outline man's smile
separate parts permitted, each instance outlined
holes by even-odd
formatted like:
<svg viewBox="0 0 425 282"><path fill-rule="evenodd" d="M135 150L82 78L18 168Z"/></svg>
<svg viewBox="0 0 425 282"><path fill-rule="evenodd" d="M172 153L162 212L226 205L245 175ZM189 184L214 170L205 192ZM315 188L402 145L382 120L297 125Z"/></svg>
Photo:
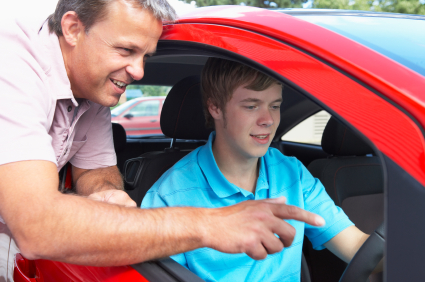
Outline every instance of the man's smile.
<svg viewBox="0 0 425 282"><path fill-rule="evenodd" d="M126 87L128 84L125 83L114 79L110 79L112 83L114 83L117 87L121 89Z"/></svg>

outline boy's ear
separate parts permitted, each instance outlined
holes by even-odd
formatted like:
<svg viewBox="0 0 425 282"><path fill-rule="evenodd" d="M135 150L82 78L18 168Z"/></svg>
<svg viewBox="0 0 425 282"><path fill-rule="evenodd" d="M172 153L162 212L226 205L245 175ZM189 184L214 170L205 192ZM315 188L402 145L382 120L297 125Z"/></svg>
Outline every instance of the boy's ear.
<svg viewBox="0 0 425 282"><path fill-rule="evenodd" d="M209 99L207 103L208 105L208 110L211 115L215 121L221 119L222 115L222 111L210 100Z"/></svg>
<svg viewBox="0 0 425 282"><path fill-rule="evenodd" d="M70 12L65 13L63 17L62 16L61 24L63 36L65 40L69 45L73 47L76 45L81 32L84 32L84 27L77 14L73 11L68 11Z"/></svg>

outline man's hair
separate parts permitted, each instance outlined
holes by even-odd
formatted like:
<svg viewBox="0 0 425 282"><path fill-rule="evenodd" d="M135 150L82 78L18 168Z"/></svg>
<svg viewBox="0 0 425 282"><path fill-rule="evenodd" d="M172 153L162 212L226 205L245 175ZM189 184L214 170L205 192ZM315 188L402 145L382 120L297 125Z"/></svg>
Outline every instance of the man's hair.
<svg viewBox="0 0 425 282"><path fill-rule="evenodd" d="M218 58L214 58L210 57L207 61L202 71L201 78L201 88L204 113L207 128L214 128L214 120L209 112L208 107L209 102L218 107L225 115L225 105L231 98L235 90L240 86L244 85L246 89L257 91L261 91L265 90L274 84L282 85L278 81L265 74L245 65L236 62Z"/></svg>
<svg viewBox="0 0 425 282"><path fill-rule="evenodd" d="M59 0L54 13L48 17L48 21L49 29L51 33L55 32L58 37L63 35L61 24L62 16L69 11L75 11L81 21L85 27L87 33L92 25L107 15L107 6L112 2L118 0ZM123 0L132 3L146 9L150 10L157 19L163 21L176 21L177 15L175 11L166 0Z"/></svg>

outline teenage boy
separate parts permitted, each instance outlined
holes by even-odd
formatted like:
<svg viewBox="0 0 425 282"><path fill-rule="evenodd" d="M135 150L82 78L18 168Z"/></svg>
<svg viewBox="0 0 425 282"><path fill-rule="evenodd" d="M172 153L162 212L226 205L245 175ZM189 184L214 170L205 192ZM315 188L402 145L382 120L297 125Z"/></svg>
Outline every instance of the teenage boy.
<svg viewBox="0 0 425 282"><path fill-rule="evenodd" d="M264 252L262 261L256 261L244 254L225 254L209 248L201 248L171 257L207 281L300 281L301 256L304 234L308 236L315 249L327 248L348 263L368 236L356 228L340 208L336 206L326 192L320 181L314 178L296 158L284 156L279 150L269 147L280 121L280 107L282 100L282 85L275 80L253 69L235 62L214 58L210 58L204 67L201 80L204 109L207 124L216 130L211 133L207 144L195 150L181 160L161 177L149 191L141 204L143 208L174 206L186 206L215 208L229 206L243 201L285 197L288 205L293 205L322 216L326 222L324 226L317 227L293 220L287 220L297 231L292 245L287 243L283 251L267 256ZM218 225L216 228L224 233L233 231ZM278 237L270 235L267 242L279 241ZM265 241L264 248L269 247Z"/></svg>

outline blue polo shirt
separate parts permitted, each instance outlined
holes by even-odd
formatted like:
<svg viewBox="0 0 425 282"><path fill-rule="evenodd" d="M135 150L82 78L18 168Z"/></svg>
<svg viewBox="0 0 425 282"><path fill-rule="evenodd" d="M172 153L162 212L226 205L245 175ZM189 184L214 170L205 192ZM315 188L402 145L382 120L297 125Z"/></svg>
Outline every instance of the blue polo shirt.
<svg viewBox="0 0 425 282"><path fill-rule="evenodd" d="M304 234L308 237L315 249L324 249L323 244L331 239L340 232L353 224L341 209L335 205L318 179L313 178L306 168L294 157L286 157L277 149L269 148L266 154L260 158L260 166L256 189L254 194L236 186L228 181L223 175L216 164L212 150L212 144L215 137L215 131L210 136L207 144L198 148L180 160L159 179L148 192L142 202L142 208L148 208L174 206L186 206L212 208L229 206L248 200L256 200L286 196L287 204L297 206L311 212L321 215L326 221L326 225L321 227L314 227L304 223L293 220L285 220L296 229L296 235L292 245L275 254L268 255L266 259L258 261L252 259L245 254L227 254L208 248L202 248L173 256L172 258L205 280L212 281L300 281L301 259Z"/></svg>

